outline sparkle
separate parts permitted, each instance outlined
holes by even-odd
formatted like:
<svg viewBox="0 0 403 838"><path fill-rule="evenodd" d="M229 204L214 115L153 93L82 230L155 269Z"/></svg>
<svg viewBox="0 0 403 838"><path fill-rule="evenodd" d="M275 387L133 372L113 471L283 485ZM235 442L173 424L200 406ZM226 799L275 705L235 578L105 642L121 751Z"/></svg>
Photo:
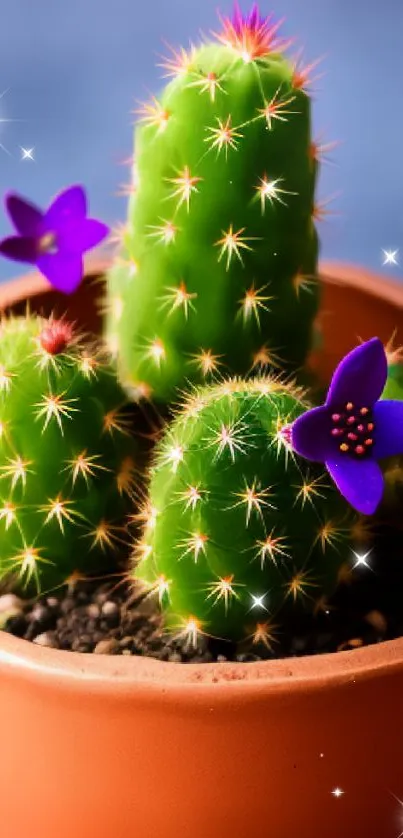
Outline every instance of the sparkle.
<svg viewBox="0 0 403 838"><path fill-rule="evenodd" d="M161 465L170 465L172 473L176 474L179 464L183 461L184 457L184 448L178 444L173 444L166 447L164 454L161 460Z"/></svg>
<svg viewBox="0 0 403 838"><path fill-rule="evenodd" d="M192 356L190 363L196 363L199 367L204 377L219 371L219 367L224 366L220 360L224 355L214 355L211 350L205 350L201 349L198 354Z"/></svg>
<svg viewBox="0 0 403 838"><path fill-rule="evenodd" d="M251 486L248 486L245 478L245 488L243 492L231 493L236 497L240 498L240 500L228 508L231 509L236 508L245 504L246 510L246 526L249 526L251 516L253 511L257 513L261 520L263 520L263 515L262 508L265 507L273 509L277 508L267 500L268 497L272 497L271 487L269 488L258 491L256 485L256 480L254 480Z"/></svg>
<svg viewBox="0 0 403 838"><path fill-rule="evenodd" d="M208 537L204 534L199 532L195 532L188 538L178 544L178 548L186 548L182 553L179 560L181 560L191 553L195 564L197 564L200 554L206 555L206 545L208 541Z"/></svg>
<svg viewBox="0 0 403 838"><path fill-rule="evenodd" d="M54 500L49 500L47 504L39 507L40 511L47 512L47 516L45 519L45 525L49 523L55 518L61 531L64 535L64 522L74 523L74 514L77 518L78 513L68 508L71 507L71 502L63 499L59 494Z"/></svg>
<svg viewBox="0 0 403 838"><path fill-rule="evenodd" d="M387 250L383 249L384 258L383 265L392 265L397 266L398 262L397 258L399 251L398 249L394 250Z"/></svg>
<svg viewBox="0 0 403 838"><path fill-rule="evenodd" d="M165 219L160 220L164 223L161 225L149 225L150 229L152 229L156 232L146 234L150 237L158 239L160 243L167 245L175 241L176 235L179 229L173 222Z"/></svg>
<svg viewBox="0 0 403 838"><path fill-rule="evenodd" d="M297 195L298 193L282 189L282 188L277 185L284 181L284 178L278 178L274 180L268 180L265 174L264 178L259 178L260 184L254 188L259 192L261 202L262 216L265 212L267 199L273 207L275 200L285 206L288 206L281 196L282 194Z"/></svg>
<svg viewBox="0 0 403 838"><path fill-rule="evenodd" d="M176 50L167 43L167 47L171 54L172 55L163 59L163 63L159 64L158 66L166 70L166 72L163 77L181 78L182 77L193 71L196 57L196 49L194 45L190 44L189 52L182 47L178 50Z"/></svg>
<svg viewBox="0 0 403 838"><path fill-rule="evenodd" d="M193 193L198 193L198 189L196 184L204 179L200 177L192 176L188 166L185 166L182 172L180 172L176 178L169 178L168 181L172 183L177 187L168 198L172 199L178 196L178 208L185 202L189 213L190 208L190 200Z"/></svg>
<svg viewBox="0 0 403 838"><path fill-rule="evenodd" d="M266 120L269 131L273 129L273 120L284 122L288 121L285 115L295 114L299 112L287 110L287 106L295 100L295 96L285 98L280 96L280 86L270 101L266 101L264 109L259 109L259 112Z"/></svg>
<svg viewBox="0 0 403 838"><path fill-rule="evenodd" d="M198 79L187 86L192 87L200 87L200 94L204 93L208 93L210 96L211 102L215 102L217 90L218 91L225 93L223 88L220 83L220 80L213 71L207 74L202 76Z"/></svg>
<svg viewBox="0 0 403 838"><path fill-rule="evenodd" d="M161 362L163 360L165 360L166 356L166 351L164 345L160 339L156 337L151 343L146 353L146 357L151 359L160 370Z"/></svg>
<svg viewBox="0 0 403 838"><path fill-rule="evenodd" d="M140 121L149 126L157 127L157 133L161 133L165 131L170 118L170 114L158 101L155 97L152 97L152 101L149 103L142 103L141 108L133 112L140 116Z"/></svg>
<svg viewBox="0 0 403 838"><path fill-rule="evenodd" d="M8 459L9 465L1 466L0 470L2 473L0 476L1 479L6 478L11 478L11 488L13 491L20 480L22 485L25 490L26 484L27 473L33 473L28 467L33 463L27 460L23 460L19 455L15 459Z"/></svg>
<svg viewBox="0 0 403 838"><path fill-rule="evenodd" d="M210 445L217 446L216 458L220 458L225 450L229 451L232 462L235 462L236 453L245 454L247 449L247 442L245 438L246 426L242 423L238 421L228 425L222 424L220 430L216 435Z"/></svg>
<svg viewBox="0 0 403 838"><path fill-rule="evenodd" d="M0 392L8 393L10 390L13 378L15 378L15 374L8 372L3 365L0 365Z"/></svg>
<svg viewBox="0 0 403 838"><path fill-rule="evenodd" d="M213 606L217 605L222 600L224 603L225 612L226 614L232 598L239 599L239 596L234 588L238 586L237 583L233 583L234 576L230 574L230 576L218 579L218 581L207 586L207 588L210 592L207 597L207 600L215 596Z"/></svg>
<svg viewBox="0 0 403 838"><path fill-rule="evenodd" d="M196 485L189 485L187 489L182 492L177 493L178 497L185 503L185 512L190 508L194 511L198 503L202 501L203 497L200 486Z"/></svg>
<svg viewBox="0 0 403 838"><path fill-rule="evenodd" d="M255 289L254 282L250 289L245 294L244 298L238 302L241 304L241 310L244 326L253 317L254 317L259 328L261 327L260 320L260 310L268 312L271 311L265 303L275 299L271 296L266 296L260 293L268 287L267 284L258 289Z"/></svg>
<svg viewBox="0 0 403 838"><path fill-rule="evenodd" d="M229 114L225 122L218 117L215 117L219 127L210 127L205 130L209 131L211 136L205 138L205 142L210 144L210 150L217 149L217 155L219 155L223 149L224 150L226 159L228 156L228 150L231 149L237 150L238 145L238 141L243 136L237 129L232 126L232 118Z"/></svg>
<svg viewBox="0 0 403 838"><path fill-rule="evenodd" d="M93 455L89 456L86 449L85 449L74 458L66 461L67 464L63 471L69 470L71 472L72 484L74 487L78 478L82 476L88 488L90 479L96 476L96 470L100 470L107 472L110 470L96 461L100 459L100 455Z"/></svg>
<svg viewBox="0 0 403 838"><path fill-rule="evenodd" d="M116 477L116 483L119 495L122 496L125 494L132 498L134 496L135 480L135 465L134 461L130 456L123 459Z"/></svg>
<svg viewBox="0 0 403 838"><path fill-rule="evenodd" d="M251 608L250 608L248 613L253 610L258 608L264 610L264 611L268 611L268 610L264 602L265 598L267 594L259 595L255 595L251 594L252 603Z"/></svg>
<svg viewBox="0 0 403 838"><path fill-rule="evenodd" d="M308 596L307 592L307 588L312 587L316 587L315 583L311 581L307 573L302 571L295 574L295 575L286 586L287 592L287 596L291 597L295 604L299 597Z"/></svg>
<svg viewBox="0 0 403 838"><path fill-rule="evenodd" d="M258 540L255 546L257 549L254 559L259 559L260 561L261 570L263 570L267 559L273 563L276 568L278 565L278 560L284 558L290 558L287 548L286 538L283 536L278 536L274 535L274 527L270 534L263 540Z"/></svg>
<svg viewBox="0 0 403 838"><path fill-rule="evenodd" d="M40 403L33 406L37 408L36 415L37 420L44 418L42 433L46 430L52 419L55 419L63 436L63 420L66 419L72 420L72 412L78 412L77 409L71 406L78 399L63 399L64 393L58 395L50 394L46 395Z"/></svg>
<svg viewBox="0 0 403 838"><path fill-rule="evenodd" d="M353 566L353 570L358 567L364 567L371 570L370 565L369 566L367 559L371 556L371 551L364 553L360 553L353 551L353 554L356 560Z"/></svg>
<svg viewBox="0 0 403 838"><path fill-rule="evenodd" d="M307 501L314 507L314 498L323 498L326 496L319 490L324 488L323 483L323 477L320 476L312 480L306 479L303 480L302 485L298 486L293 486L293 488L298 490L294 506L299 502L301 503L301 507L303 510Z"/></svg>
<svg viewBox="0 0 403 838"><path fill-rule="evenodd" d="M241 237L246 228L242 228L236 232L233 231L233 225L231 224L227 232L222 231L223 237L215 243L215 246L221 246L221 249L218 261L222 261L221 260L225 254L227 257L226 269L228 272L234 255L241 263L243 266L243 262L240 250L243 249L250 251L253 249L246 243L253 240L249 238Z"/></svg>
<svg viewBox="0 0 403 838"><path fill-rule="evenodd" d="M21 160L29 160L34 161L34 151L35 151L34 147L30 148L25 148L21 146L20 145L21 155Z"/></svg>
<svg viewBox="0 0 403 838"><path fill-rule="evenodd" d="M188 292L185 283L181 281L179 287L171 287L167 288L167 294L163 297L161 299L163 303L161 309L169 307L168 316L170 316L178 309L182 308L186 320L188 319L189 309L190 307L194 312L196 310L192 300L197 298L197 293L192 293Z"/></svg>
<svg viewBox="0 0 403 838"><path fill-rule="evenodd" d="M340 787L336 787L331 792L334 797L339 798L344 794L344 792Z"/></svg>
<svg viewBox="0 0 403 838"><path fill-rule="evenodd" d="M5 526L6 532L12 524L16 521L16 506L9 502L5 502L2 508L0 508L0 521L5 521Z"/></svg>

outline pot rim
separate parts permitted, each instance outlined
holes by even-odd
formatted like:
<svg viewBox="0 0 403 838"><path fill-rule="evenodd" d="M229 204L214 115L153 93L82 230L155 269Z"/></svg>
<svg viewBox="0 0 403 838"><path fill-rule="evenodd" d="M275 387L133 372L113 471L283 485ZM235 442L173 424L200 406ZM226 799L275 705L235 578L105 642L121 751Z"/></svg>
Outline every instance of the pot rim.
<svg viewBox="0 0 403 838"><path fill-rule="evenodd" d="M166 662L151 658L131 656L98 655L45 648L0 631L0 670L15 670L21 677L52 681L56 684L68 684L71 688L118 696L147 691L147 695L159 695L163 693L177 700L190 689L199 695L221 697L225 700L234 692L240 691L244 694L272 694L314 691L354 683L359 676L360 681L392 675L403 668L403 637L356 649L340 652L248 663L220 663L186 664ZM366 293L372 296L385 299L398 308L403 309L403 285L361 267L333 261L325 261L320 264L320 273L326 282L364 288ZM45 278L35 272L0 285L0 309L51 289ZM110 264L109 258L95 258L87 262L86 277L105 273Z"/></svg>

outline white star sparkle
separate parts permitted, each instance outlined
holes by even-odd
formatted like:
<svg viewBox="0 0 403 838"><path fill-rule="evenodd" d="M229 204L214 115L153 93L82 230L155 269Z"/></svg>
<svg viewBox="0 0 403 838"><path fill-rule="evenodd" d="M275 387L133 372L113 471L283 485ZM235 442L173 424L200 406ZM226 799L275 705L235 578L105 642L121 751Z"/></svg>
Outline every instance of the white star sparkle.
<svg viewBox="0 0 403 838"><path fill-rule="evenodd" d="M358 553L354 551L353 550L353 554L356 560L355 565L354 563L353 569L360 566L360 567L364 567L368 569L371 569L369 564L368 564L367 560L371 553L371 550L366 553Z"/></svg>
<svg viewBox="0 0 403 838"><path fill-rule="evenodd" d="M398 264L397 258L396 258L399 252L398 248L392 251L393 250L387 250L383 249L384 258L383 265L392 265L397 266Z"/></svg>
<svg viewBox="0 0 403 838"><path fill-rule="evenodd" d="M35 160L34 155L35 148L34 147L30 148L27 148L20 146L21 154L21 160L29 160L33 161Z"/></svg>
<svg viewBox="0 0 403 838"><path fill-rule="evenodd" d="M344 793L344 792L340 787L336 787L336 788L332 790L332 795L337 798L340 798Z"/></svg>

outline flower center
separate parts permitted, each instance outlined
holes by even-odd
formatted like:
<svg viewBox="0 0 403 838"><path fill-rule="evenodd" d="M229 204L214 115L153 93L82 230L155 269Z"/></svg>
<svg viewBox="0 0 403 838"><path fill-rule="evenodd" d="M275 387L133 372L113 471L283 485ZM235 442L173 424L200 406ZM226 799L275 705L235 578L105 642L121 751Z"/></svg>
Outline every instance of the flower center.
<svg viewBox="0 0 403 838"><path fill-rule="evenodd" d="M55 233L51 232L48 232L41 237L40 237L37 244L38 250L41 254L53 253L57 253L57 238Z"/></svg>
<svg viewBox="0 0 403 838"><path fill-rule="evenodd" d="M360 408L355 406L352 402L348 402L340 413L333 413L331 418L332 422L332 426L331 435L338 441L340 452L362 458L369 454L374 443L374 433L375 427L372 410L365 406Z"/></svg>

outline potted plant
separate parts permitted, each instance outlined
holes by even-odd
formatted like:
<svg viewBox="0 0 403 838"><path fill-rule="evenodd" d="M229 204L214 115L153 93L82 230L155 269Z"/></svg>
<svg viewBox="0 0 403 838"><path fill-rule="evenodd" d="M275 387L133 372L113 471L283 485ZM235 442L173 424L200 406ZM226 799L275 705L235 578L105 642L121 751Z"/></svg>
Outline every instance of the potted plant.
<svg viewBox="0 0 403 838"><path fill-rule="evenodd" d="M0 603L0 711L2 835L61 836L231 836L348 835L388 836L399 829L401 785L399 714L403 674L403 629L399 622L399 541L395 524L376 516L384 481L376 460L401 452L399 385L380 402L386 378L398 356L389 342L402 340L403 289L362 269L335 264L316 266L317 243L311 216L317 165L310 138L306 73L282 58L277 27L254 7L246 19L236 7L233 19L223 19L218 45L174 55L168 66L175 77L162 100L145 109L137 140L137 197L131 204L121 252L111 263L91 263L82 282L82 253L106 232L95 223L84 232L83 191L67 189L44 215L14 196L7 203L19 236L0 245L4 254L36 263L41 272L5 285L0 291L1 431L1 574L5 587ZM157 412L165 418L146 481L141 463ZM319 405L306 373L329 392L327 412ZM104 330L99 298L107 298L107 350L99 337ZM348 384L358 404L339 398ZM320 328L320 345L312 343L314 325ZM173 214L159 215L164 201ZM379 538L371 531L383 521Z"/></svg>

